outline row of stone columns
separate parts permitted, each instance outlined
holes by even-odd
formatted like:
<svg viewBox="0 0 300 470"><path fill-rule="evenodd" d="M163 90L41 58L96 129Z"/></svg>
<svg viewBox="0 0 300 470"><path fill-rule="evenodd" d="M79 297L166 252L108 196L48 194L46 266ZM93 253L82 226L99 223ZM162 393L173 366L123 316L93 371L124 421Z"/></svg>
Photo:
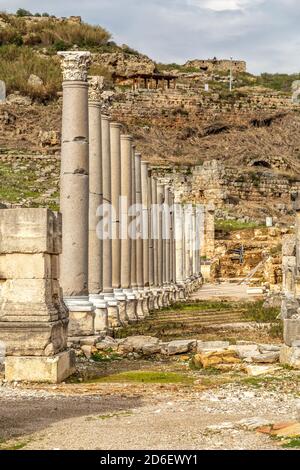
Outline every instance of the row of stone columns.
<svg viewBox="0 0 300 470"><path fill-rule="evenodd" d="M200 214L197 208L190 204L174 204L174 196L170 187L152 176L147 163L136 150L132 136L123 134L121 125L110 120L109 116L102 114L101 105L102 77L88 77L89 52L61 52L64 77L63 86L63 117L61 171L61 208L63 219L63 250L61 258L61 283L65 301L70 313L69 336L97 334L146 317L152 311L169 305L174 301L185 298L186 293L200 283L200 238Z"/></svg>

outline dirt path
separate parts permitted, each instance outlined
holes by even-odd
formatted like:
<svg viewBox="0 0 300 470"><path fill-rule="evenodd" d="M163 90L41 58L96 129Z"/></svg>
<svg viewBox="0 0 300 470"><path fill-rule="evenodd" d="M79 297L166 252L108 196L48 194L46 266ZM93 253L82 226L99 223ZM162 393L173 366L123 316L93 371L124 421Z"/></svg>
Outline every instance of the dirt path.
<svg viewBox="0 0 300 470"><path fill-rule="evenodd" d="M274 423L290 421L297 418L297 407L299 403L299 389L300 373L285 371L278 372L276 376L244 381L236 381L235 375L204 376L200 373L193 372L194 377L200 377L191 384L99 383L63 384L58 386L20 387L16 388L5 386L0 387L0 437L2 442L0 448L15 449L98 449L106 450L149 449L281 449L280 444L267 436L256 432L252 428L253 420L257 423Z"/></svg>

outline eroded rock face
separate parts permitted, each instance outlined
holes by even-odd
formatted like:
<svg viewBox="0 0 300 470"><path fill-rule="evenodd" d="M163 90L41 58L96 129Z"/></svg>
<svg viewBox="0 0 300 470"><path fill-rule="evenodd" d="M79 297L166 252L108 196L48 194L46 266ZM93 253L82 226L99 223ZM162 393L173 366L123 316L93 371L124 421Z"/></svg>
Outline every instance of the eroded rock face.
<svg viewBox="0 0 300 470"><path fill-rule="evenodd" d="M155 70L155 63L150 59L146 56L140 55L136 55L124 52L117 52L115 53L111 53L95 54L93 57L94 63L98 63L106 67L109 71L118 75L126 77L136 73L153 73Z"/></svg>

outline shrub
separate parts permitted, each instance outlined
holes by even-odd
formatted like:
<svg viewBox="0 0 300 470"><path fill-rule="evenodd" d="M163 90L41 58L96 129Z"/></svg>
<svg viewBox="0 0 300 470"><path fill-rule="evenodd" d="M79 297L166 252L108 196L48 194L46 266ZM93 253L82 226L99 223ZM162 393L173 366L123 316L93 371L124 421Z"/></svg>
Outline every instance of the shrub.
<svg viewBox="0 0 300 470"><path fill-rule="evenodd" d="M16 16L21 17L32 16L32 13L29 11L25 9L21 8L19 8L16 12Z"/></svg>
<svg viewBox="0 0 300 470"><path fill-rule="evenodd" d="M28 95L35 99L42 101L48 100L54 98L56 94L61 88L61 72L59 62L56 58L48 57L44 58L39 56L31 49L25 46L21 48L14 45L0 47L0 78L5 81L7 87L8 93L18 90L23 94ZM33 88L28 85L28 79L31 74L39 76L43 81L44 87Z"/></svg>

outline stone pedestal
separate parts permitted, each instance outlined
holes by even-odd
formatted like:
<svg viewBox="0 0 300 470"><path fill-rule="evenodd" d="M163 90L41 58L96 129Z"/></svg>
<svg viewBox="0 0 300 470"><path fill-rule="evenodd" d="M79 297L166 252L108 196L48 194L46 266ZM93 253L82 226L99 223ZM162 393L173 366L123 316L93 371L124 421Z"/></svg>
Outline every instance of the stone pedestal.
<svg viewBox="0 0 300 470"><path fill-rule="evenodd" d="M90 53L81 51L68 51L58 53L62 58L63 80L63 105L62 128L61 171L60 206L63 218L63 225L62 242L63 248L60 263L61 274L60 279L66 304L70 312L70 329L75 336L77 325L81 325L83 316L89 317L87 323L91 326L90 330L86 329L86 334L93 334L94 306L89 302L88 293L88 262L89 228L88 222L89 210L89 137L88 114L88 91L87 72L90 61Z"/></svg>
<svg viewBox="0 0 300 470"><path fill-rule="evenodd" d="M74 357L67 347L68 312L62 299L62 293L59 283L59 255L61 251L61 216L46 209L0 209L0 279L1 283L0 298L0 342L5 345L5 375L7 380L16 381L59 382L74 372Z"/></svg>

